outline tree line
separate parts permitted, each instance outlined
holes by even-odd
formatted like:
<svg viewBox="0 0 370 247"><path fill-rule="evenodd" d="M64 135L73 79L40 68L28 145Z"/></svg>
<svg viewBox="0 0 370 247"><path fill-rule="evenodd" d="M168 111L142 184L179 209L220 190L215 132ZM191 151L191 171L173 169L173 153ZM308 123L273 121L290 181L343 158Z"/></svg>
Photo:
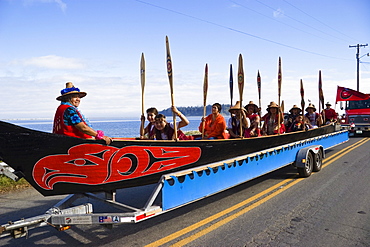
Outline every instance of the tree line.
<svg viewBox="0 0 370 247"><path fill-rule="evenodd" d="M186 116L203 116L203 106L189 106L187 107L177 107L177 108L180 112ZM229 112L230 104L221 104L222 110L221 109L221 114L226 116L231 114ZM161 111L158 112L166 116L171 116L172 114L171 108L168 108ZM206 115L207 115L211 114L212 106L213 105L207 105L206 108Z"/></svg>

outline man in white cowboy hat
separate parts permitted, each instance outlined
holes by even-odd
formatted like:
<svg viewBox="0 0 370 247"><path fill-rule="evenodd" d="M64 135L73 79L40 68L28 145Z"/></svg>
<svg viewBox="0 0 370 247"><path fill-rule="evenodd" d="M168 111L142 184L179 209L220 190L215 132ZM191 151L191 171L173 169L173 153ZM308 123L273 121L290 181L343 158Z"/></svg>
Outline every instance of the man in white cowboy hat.
<svg viewBox="0 0 370 247"><path fill-rule="evenodd" d="M230 138L239 138L244 137L244 132L246 128L249 128L250 124L250 120L246 116L246 112L245 108L241 106L239 101L237 101L235 105L231 107L230 107L229 111L231 114L231 116L228 122L227 128L229 132L230 136ZM240 133L240 116L242 120L242 133Z"/></svg>
<svg viewBox="0 0 370 247"><path fill-rule="evenodd" d="M98 140L102 139L107 143L105 144L110 144L112 140L110 137L105 136L103 131L99 130L95 131L91 126L86 118L82 114L79 110L78 107L80 103L80 99L86 96L87 94L86 92L82 92L71 83L73 82L67 82L65 89L61 90L61 95L56 98L57 100L61 102L55 114L53 128L53 133L74 137L85 139L91 139L94 137Z"/></svg>
<svg viewBox="0 0 370 247"><path fill-rule="evenodd" d="M316 112L316 108L311 102L305 110L307 112L305 115L305 116L309 121L309 127L312 128L316 128L321 126L322 124L322 118L320 114Z"/></svg>
<svg viewBox="0 0 370 247"><path fill-rule="evenodd" d="M330 124L332 122L337 122L338 115L335 111L335 110L331 108L331 104L328 102L325 104L326 108L327 109L323 109L322 114L325 118L325 124Z"/></svg>

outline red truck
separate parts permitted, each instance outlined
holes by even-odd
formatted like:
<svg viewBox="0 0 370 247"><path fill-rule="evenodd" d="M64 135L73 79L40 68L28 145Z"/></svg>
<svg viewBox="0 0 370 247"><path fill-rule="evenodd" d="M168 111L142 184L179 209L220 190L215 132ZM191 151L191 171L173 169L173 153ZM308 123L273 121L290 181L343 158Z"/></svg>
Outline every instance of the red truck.
<svg viewBox="0 0 370 247"><path fill-rule="evenodd" d="M365 100L345 101L345 114L341 117L340 122L343 129L348 129L350 136L361 135L365 135L370 133L370 99ZM343 111L343 106L341 103L341 108Z"/></svg>

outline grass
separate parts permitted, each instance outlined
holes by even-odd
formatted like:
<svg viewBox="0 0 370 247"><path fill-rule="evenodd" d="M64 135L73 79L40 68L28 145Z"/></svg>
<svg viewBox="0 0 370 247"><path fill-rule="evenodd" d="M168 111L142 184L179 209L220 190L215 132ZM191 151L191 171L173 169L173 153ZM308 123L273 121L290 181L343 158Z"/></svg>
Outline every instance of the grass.
<svg viewBox="0 0 370 247"><path fill-rule="evenodd" d="M186 135L198 135L202 133L196 130L192 130L194 131L187 131L183 133Z"/></svg>
<svg viewBox="0 0 370 247"><path fill-rule="evenodd" d="M13 180L9 178L4 175L0 175L0 193L5 193L13 191L24 188L30 187L30 184L23 178L16 182ZM0 159L0 163L2 162Z"/></svg>
<svg viewBox="0 0 370 247"><path fill-rule="evenodd" d="M0 193L5 193L20 189L30 187L29 183L23 178L22 178L17 182L16 182L9 178L4 175L0 175Z"/></svg>

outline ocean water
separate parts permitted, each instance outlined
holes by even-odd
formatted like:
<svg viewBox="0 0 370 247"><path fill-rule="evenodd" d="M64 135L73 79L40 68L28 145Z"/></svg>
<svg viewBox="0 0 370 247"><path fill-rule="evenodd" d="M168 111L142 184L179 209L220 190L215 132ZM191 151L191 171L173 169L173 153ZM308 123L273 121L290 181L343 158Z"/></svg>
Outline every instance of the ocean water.
<svg viewBox="0 0 370 247"><path fill-rule="evenodd" d="M112 137L139 137L140 120L121 119L89 119L90 122L95 130L103 130L106 135ZM52 128L53 122L51 119L47 120L41 119L24 119L20 120L3 120L17 125L31 129L52 133ZM201 116L191 116L186 118L188 118L190 122L188 126L181 128L181 130L185 132L188 131L198 130L198 125L199 127ZM149 123L146 121L145 126ZM172 120L172 118L168 118L168 120ZM225 118L226 122L229 119Z"/></svg>

